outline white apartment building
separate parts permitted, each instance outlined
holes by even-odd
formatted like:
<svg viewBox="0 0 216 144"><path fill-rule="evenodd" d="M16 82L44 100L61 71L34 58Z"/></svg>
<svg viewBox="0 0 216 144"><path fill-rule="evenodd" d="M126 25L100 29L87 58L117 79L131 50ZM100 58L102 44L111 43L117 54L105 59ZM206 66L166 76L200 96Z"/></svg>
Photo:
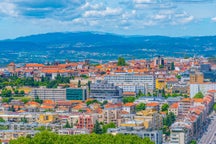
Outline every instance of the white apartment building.
<svg viewBox="0 0 216 144"><path fill-rule="evenodd" d="M155 77L154 75L138 74L131 74L125 73L127 74L115 75L108 75L104 77L104 80L108 81L108 83L112 83L117 86L118 86L123 89L123 92L134 92L138 93L140 89L143 93L148 93L148 92L152 93L155 88Z"/></svg>
<svg viewBox="0 0 216 144"><path fill-rule="evenodd" d="M38 98L43 100L48 99L56 101L62 100L66 100L66 89L54 88L37 88L33 89L30 93L30 97L31 96L34 98L38 97Z"/></svg>
<svg viewBox="0 0 216 144"><path fill-rule="evenodd" d="M170 143L171 144L187 144L192 140L191 133L191 128L190 124L189 124L182 122L176 122L171 126Z"/></svg>
<svg viewBox="0 0 216 144"><path fill-rule="evenodd" d="M190 84L190 96L191 98L195 96L198 92L202 92L204 96L209 90L216 90L216 83L204 83L202 84Z"/></svg>

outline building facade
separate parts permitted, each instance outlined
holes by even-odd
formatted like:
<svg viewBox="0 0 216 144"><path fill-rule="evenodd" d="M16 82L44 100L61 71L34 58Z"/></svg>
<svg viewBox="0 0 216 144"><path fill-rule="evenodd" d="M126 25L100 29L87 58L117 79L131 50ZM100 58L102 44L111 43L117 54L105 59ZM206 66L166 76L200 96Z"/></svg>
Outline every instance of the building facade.
<svg viewBox="0 0 216 144"><path fill-rule="evenodd" d="M116 86L112 83L108 83L107 81L103 81L97 80L96 82L91 84L90 87L90 98L93 98L99 100L97 101L102 101L112 99L118 100L117 101L122 99L122 89L120 87Z"/></svg>
<svg viewBox="0 0 216 144"><path fill-rule="evenodd" d="M134 92L138 93L140 89L143 93L148 93L148 92L152 93L155 88L155 77L154 75L136 74L121 74L119 75L108 75L104 77L105 78L103 79L108 81L108 83L113 83L113 84L122 88L123 88L123 92Z"/></svg>

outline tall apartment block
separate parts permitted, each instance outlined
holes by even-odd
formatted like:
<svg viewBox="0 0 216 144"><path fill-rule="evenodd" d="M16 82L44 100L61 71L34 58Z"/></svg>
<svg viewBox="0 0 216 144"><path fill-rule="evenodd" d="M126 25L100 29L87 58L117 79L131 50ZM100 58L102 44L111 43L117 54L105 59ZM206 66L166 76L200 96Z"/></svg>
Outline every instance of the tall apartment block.
<svg viewBox="0 0 216 144"><path fill-rule="evenodd" d="M118 86L123 89L123 92L133 92L137 93L141 90L144 93L148 93L148 92L152 93L155 88L155 77L154 75L138 74L122 74L118 75L108 75L104 77L104 81L105 79L108 83L112 83L117 86Z"/></svg>

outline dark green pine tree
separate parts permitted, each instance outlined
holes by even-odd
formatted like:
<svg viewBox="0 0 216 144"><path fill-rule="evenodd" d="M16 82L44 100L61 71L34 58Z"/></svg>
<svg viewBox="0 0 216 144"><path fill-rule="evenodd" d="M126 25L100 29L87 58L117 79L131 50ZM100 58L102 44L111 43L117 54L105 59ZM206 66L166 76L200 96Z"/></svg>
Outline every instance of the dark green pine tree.
<svg viewBox="0 0 216 144"><path fill-rule="evenodd" d="M81 87L81 81L79 79L78 83L78 87Z"/></svg>
<svg viewBox="0 0 216 144"><path fill-rule="evenodd" d="M97 134L102 134L103 132L99 122L98 123L97 119L93 129L93 132Z"/></svg>
<svg viewBox="0 0 216 144"><path fill-rule="evenodd" d="M64 128L72 128L68 121L67 121L65 125L64 124Z"/></svg>

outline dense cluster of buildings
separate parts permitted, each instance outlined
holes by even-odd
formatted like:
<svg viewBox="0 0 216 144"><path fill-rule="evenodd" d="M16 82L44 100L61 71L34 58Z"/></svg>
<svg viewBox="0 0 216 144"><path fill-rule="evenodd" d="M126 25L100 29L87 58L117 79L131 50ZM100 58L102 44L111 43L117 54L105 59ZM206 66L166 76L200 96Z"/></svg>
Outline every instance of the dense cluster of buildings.
<svg viewBox="0 0 216 144"><path fill-rule="evenodd" d="M13 75L20 77L30 77L37 81L46 77L53 80L58 76L75 78L70 80L69 87L64 88L60 85L56 88L37 87L31 88L31 92L25 94L31 96L32 100L26 103L18 100L13 100L8 103L2 102L0 106L0 117L7 122L0 122L0 126L3 130L0 133L0 140L5 141L29 134L32 136L39 132L37 128L43 127L51 129L54 132L61 134L87 134L91 133L97 120L105 124L113 123L118 127L109 129L107 133L116 134L133 134L142 137L148 137L157 144L161 144L164 142L168 142L172 144L186 144L193 140L197 140L202 134L202 126L206 124L207 117L212 110L213 105L216 99L216 65L209 63L207 59L203 58L191 58L187 59L173 58L164 58L159 56L152 60L135 60L127 61L127 66L118 66L116 61L97 65L89 65L89 61L81 62L68 62L64 64L60 64L48 65L32 63L33 64L17 65L11 62L7 68L0 69L0 76L7 77ZM175 122L170 127L170 135L168 139L162 132L163 124L163 120L168 113L161 111L164 104L168 104L169 108L167 112L171 112L175 114L176 118ZM123 99L129 97L136 97L135 102L122 103ZM141 103L145 103L145 109L137 111L135 107ZM193 98L199 91L205 96L202 98ZM88 104L88 101L98 100L98 102ZM42 103L34 101L34 99L44 100ZM64 127L68 122L71 128Z"/></svg>

